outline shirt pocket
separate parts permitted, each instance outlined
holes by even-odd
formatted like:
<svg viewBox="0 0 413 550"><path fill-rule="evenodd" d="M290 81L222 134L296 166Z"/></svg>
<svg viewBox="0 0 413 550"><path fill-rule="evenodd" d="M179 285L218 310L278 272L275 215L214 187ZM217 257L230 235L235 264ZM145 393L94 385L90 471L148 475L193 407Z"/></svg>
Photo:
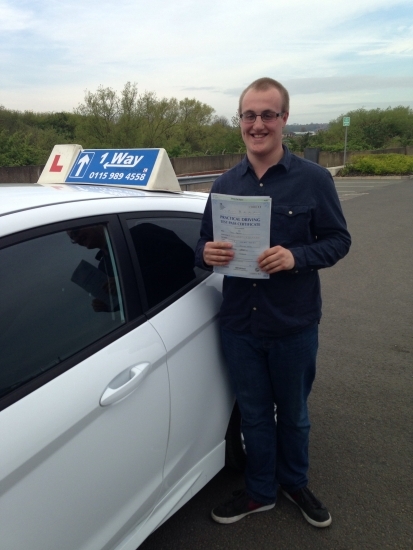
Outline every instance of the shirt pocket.
<svg viewBox="0 0 413 550"><path fill-rule="evenodd" d="M305 205L273 205L271 213L271 241L270 246L280 245L286 247L297 246L311 242L311 232L310 228L311 216L311 211L309 206Z"/></svg>

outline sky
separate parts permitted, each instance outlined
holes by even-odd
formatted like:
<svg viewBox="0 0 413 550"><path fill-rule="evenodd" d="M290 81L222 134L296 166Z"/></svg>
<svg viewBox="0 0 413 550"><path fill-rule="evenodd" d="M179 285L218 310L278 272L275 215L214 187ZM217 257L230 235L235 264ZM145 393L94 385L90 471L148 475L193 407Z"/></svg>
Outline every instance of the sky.
<svg viewBox="0 0 413 550"><path fill-rule="evenodd" d="M213 107L216 115L230 118L236 113L239 94L254 80L267 75L281 82L291 92L290 123L328 122L352 110L394 107L400 105L413 107L413 0L255 0L248 2L240 0L0 0L0 105L11 110L42 112L73 111L84 99L86 91L94 92L101 86L121 91L127 82L137 83L139 93L155 92L158 98L194 98Z"/></svg>

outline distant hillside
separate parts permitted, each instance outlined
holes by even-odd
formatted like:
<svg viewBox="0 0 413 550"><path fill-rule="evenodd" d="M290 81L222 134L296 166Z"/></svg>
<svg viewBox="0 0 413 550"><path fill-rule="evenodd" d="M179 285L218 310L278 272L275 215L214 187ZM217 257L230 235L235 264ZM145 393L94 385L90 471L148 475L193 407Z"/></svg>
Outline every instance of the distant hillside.
<svg viewBox="0 0 413 550"><path fill-rule="evenodd" d="M284 133L295 132L308 132L315 131L320 129L327 130L329 126L329 123L312 123L308 124L290 124L286 125L284 129Z"/></svg>

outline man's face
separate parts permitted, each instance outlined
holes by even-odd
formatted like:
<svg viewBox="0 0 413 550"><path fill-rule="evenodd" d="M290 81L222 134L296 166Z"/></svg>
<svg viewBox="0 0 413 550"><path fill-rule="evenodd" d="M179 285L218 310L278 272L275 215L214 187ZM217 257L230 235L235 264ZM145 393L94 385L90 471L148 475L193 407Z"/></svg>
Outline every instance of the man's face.
<svg viewBox="0 0 413 550"><path fill-rule="evenodd" d="M282 146L282 130L286 123L288 118L288 112L281 116L269 122L263 122L261 117L257 117L254 123L245 123L241 118L241 131L243 140L250 155L258 157L271 157L274 153L279 152ZM252 112L259 115L265 111L271 111L277 113L282 112L282 98L280 92L274 87L264 91L259 91L251 89L246 93L243 99L241 109L241 113Z"/></svg>

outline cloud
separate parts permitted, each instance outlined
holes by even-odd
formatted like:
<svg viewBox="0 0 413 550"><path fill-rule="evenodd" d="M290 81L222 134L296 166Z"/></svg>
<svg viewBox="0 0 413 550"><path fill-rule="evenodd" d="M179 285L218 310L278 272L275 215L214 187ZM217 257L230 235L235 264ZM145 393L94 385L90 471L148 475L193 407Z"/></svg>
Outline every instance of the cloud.
<svg viewBox="0 0 413 550"><path fill-rule="evenodd" d="M362 53L367 56L381 56L385 55L398 56L402 56L413 57L413 38L407 38L405 39L401 39L395 40L385 45L366 50Z"/></svg>
<svg viewBox="0 0 413 550"><path fill-rule="evenodd" d="M0 0L0 31L11 32L20 31L31 27L33 15L31 10L26 10L17 8L10 3L4 0Z"/></svg>
<svg viewBox="0 0 413 550"><path fill-rule="evenodd" d="M0 0L0 63L0 72L8 78L3 79L0 100L7 108L53 110L72 110L84 97L84 90L95 91L99 85L121 90L127 81L137 82L140 91L153 91L160 97L193 97L212 106L218 114L230 117L235 112L239 95L250 82L262 76L272 76L286 85L292 95L294 110L303 117L322 104L328 117L333 104L363 103L367 97L379 102L405 100L412 88L411 69L413 7L410 0L362 0L355 2L333 2L329 0L289 0L288 5L280 0L256 0L254 6L234 0L199 0L195 3L188 0L152 0L149 6L146 0L53 0Z"/></svg>
<svg viewBox="0 0 413 550"><path fill-rule="evenodd" d="M393 88L397 89L402 88L413 89L413 76L401 77L393 77L369 75L362 76L358 75L349 75L345 76L323 77L314 79L310 78L292 79L284 82L291 95L327 93L369 90L372 89L376 90Z"/></svg>
<svg viewBox="0 0 413 550"><path fill-rule="evenodd" d="M216 87L208 86L187 86L189 87L184 87L183 86L182 91L192 91L190 92L197 91L219 91Z"/></svg>

